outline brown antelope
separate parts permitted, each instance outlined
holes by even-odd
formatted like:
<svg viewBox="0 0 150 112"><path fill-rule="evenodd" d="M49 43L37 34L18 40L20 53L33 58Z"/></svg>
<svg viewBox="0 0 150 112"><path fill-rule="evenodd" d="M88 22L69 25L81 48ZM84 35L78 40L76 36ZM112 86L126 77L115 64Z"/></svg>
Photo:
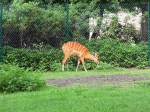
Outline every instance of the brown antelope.
<svg viewBox="0 0 150 112"><path fill-rule="evenodd" d="M86 47L78 42L66 42L68 43L64 43L62 47L63 52L64 54L64 58L62 62L62 71L64 71L64 66L66 62L69 57L74 55L77 56L78 56L78 61L76 69L77 72L80 62L81 62L83 66L85 71L87 72L87 70L84 64L84 60L87 59L92 60L96 63L99 64L98 55L95 53L94 55L90 54L90 53Z"/></svg>

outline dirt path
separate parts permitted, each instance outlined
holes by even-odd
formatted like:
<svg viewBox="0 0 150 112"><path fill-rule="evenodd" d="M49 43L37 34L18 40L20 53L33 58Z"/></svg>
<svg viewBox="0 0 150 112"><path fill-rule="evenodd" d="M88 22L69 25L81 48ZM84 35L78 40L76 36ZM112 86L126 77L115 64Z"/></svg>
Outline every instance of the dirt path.
<svg viewBox="0 0 150 112"><path fill-rule="evenodd" d="M97 84L95 85L104 84L116 84L129 83L133 83L137 81L141 81L150 80L150 78L142 76L136 76L120 75L109 75L105 76L104 75L100 76L96 76L80 77L65 78L63 79L51 79L47 80L47 84L50 85L54 85L60 87L61 87L74 84Z"/></svg>

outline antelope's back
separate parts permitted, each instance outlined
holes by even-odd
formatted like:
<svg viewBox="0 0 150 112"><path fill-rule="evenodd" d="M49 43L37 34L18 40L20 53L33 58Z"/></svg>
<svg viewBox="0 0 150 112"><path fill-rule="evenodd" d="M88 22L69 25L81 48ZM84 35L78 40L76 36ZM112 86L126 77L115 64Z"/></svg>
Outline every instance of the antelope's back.
<svg viewBox="0 0 150 112"><path fill-rule="evenodd" d="M72 54L70 55L76 54L74 55L79 55L80 56L86 52L88 52L88 49L83 45L78 42L66 42L68 43L64 43L62 47L62 49L64 52L65 54L66 52Z"/></svg>

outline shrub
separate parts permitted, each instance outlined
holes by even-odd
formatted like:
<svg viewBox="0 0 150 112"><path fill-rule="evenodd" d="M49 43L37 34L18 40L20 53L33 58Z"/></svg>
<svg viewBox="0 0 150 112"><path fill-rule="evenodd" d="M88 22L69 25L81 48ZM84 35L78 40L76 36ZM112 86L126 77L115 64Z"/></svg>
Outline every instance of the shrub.
<svg viewBox="0 0 150 112"><path fill-rule="evenodd" d="M44 42L44 44L48 43L54 46L58 46L57 43L60 43L61 40L63 40L66 32L64 27L68 27L64 24L66 21L66 15L64 15L64 7L63 5L53 4L49 3L49 4L42 7L40 7L40 0L32 1L25 2L21 0L20 1L16 0L11 1L11 5L4 8L3 26L5 38L5 44L18 48L22 48L26 47L27 48L31 48L33 44L37 44L41 42ZM70 25L68 26L69 34L72 37L79 37L80 35L84 35L84 37L87 37L89 32L88 25L89 17L93 16L97 16L99 12L99 8L95 6L97 6L95 2L91 2L91 6L87 3L79 3L70 5L69 12L69 19Z"/></svg>
<svg viewBox="0 0 150 112"><path fill-rule="evenodd" d="M140 35L138 31L137 32L135 28L132 24L126 23L125 25L121 25L118 21L118 18L117 17L113 17L111 22L110 26L107 27L104 32L102 36L103 37L107 37L115 39L118 39L125 42L136 42L136 43L140 41Z"/></svg>
<svg viewBox="0 0 150 112"><path fill-rule="evenodd" d="M64 31L64 17L63 8L62 6L52 5L51 5L45 9L46 8L40 8L38 3L32 2L25 3L21 1L15 0L14 0L10 8L4 10L4 17L3 21L4 35L7 35L7 37L4 42L14 47L32 47L32 44L37 43L44 42L51 43L52 39L59 40L62 35L64 34L63 29Z"/></svg>
<svg viewBox="0 0 150 112"><path fill-rule="evenodd" d="M148 64L148 49L145 44L140 44L124 43L117 40L111 39L95 39L90 42L89 42L86 40L76 40L83 44L88 48L91 53L96 51L100 56L100 61L104 62L103 64L105 65L104 63L107 63L114 66L119 67L125 67L129 68L134 67L138 67L143 68L147 66ZM36 70L55 71L60 71L61 69L61 62L63 58L63 55L62 50L55 48L52 47L48 49L42 50L21 49L15 49L8 47L5 50L5 60L4 58L5 63L18 65L20 67L27 68L31 68L32 70ZM68 61L69 65L69 70L75 70L75 68L77 64L77 59L74 57L73 57ZM86 66L88 70L91 70L96 68L96 64L94 62L90 61L86 61ZM101 66L102 63L100 63ZM102 68L104 67L99 67Z"/></svg>
<svg viewBox="0 0 150 112"><path fill-rule="evenodd" d="M10 47L6 47L5 50L5 56L6 54L4 61L5 63L10 64L8 63L18 65L20 67L26 68L24 69L31 68L33 70L42 70L49 71L47 70L55 71L56 69L56 65L53 64L60 63L62 59L63 54L62 56L62 51L58 49L54 48L51 48L47 50L48 49L42 50L37 50L39 49L34 50L28 49L14 49ZM58 71L58 68L57 69Z"/></svg>
<svg viewBox="0 0 150 112"><path fill-rule="evenodd" d="M89 43L85 43L91 50L96 51L99 53L101 61L108 63L115 66L131 68L132 67L143 67L141 68L148 66L148 48L146 44L138 44L128 43L120 42L119 40L109 39L101 39L97 40L93 40Z"/></svg>
<svg viewBox="0 0 150 112"><path fill-rule="evenodd" d="M41 87L45 85L44 81L40 80L39 77L36 76L30 72L24 70L18 67L13 66L9 65L0 65L0 92L8 93L12 92L21 91L31 91L36 90Z"/></svg>

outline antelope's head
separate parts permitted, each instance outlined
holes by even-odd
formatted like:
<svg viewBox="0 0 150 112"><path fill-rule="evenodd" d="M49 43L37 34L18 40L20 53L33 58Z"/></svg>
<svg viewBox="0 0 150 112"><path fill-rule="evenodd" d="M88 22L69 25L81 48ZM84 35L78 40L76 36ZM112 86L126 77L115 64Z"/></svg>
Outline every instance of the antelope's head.
<svg viewBox="0 0 150 112"><path fill-rule="evenodd" d="M93 61L97 64L99 64L99 55L96 53L94 53L93 57L94 55L94 57Z"/></svg>
<svg viewBox="0 0 150 112"><path fill-rule="evenodd" d="M97 64L99 64L99 57L97 53L93 53L93 54L88 53L83 57L86 59L92 60L93 61Z"/></svg>
<svg viewBox="0 0 150 112"><path fill-rule="evenodd" d="M94 54L88 54L86 57L87 59L92 60L97 64L99 64L99 57L97 53L92 53Z"/></svg>

